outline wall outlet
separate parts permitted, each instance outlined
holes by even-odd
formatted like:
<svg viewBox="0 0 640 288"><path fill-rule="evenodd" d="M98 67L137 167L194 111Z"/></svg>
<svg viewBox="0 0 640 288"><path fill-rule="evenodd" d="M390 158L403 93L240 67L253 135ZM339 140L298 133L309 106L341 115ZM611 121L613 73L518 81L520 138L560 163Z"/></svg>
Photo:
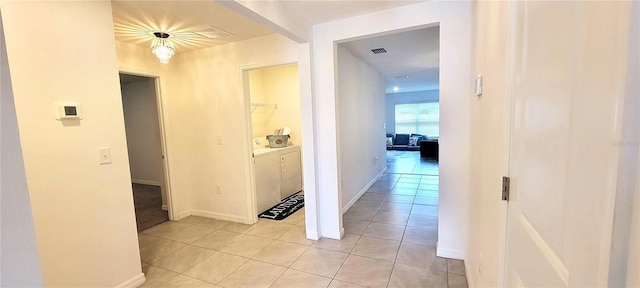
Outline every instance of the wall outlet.
<svg viewBox="0 0 640 288"><path fill-rule="evenodd" d="M216 185L216 192L219 196L220 195L222 194L221 187L220 185Z"/></svg>
<svg viewBox="0 0 640 288"><path fill-rule="evenodd" d="M223 140L221 135L217 135L217 143L218 145L222 145L223 144Z"/></svg>
<svg viewBox="0 0 640 288"><path fill-rule="evenodd" d="M376 155L374 158L374 165L378 163L379 159L378 155L377 157Z"/></svg>

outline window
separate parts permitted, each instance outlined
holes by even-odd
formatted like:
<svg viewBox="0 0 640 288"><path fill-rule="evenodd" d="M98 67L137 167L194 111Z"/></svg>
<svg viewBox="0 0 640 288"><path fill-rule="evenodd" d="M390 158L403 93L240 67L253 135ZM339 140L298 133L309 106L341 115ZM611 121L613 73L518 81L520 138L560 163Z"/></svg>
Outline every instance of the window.
<svg viewBox="0 0 640 288"><path fill-rule="evenodd" d="M429 103L401 104L395 105L395 129L396 133L405 134L410 134L412 133L425 135L429 138L439 138L439 102L431 102Z"/></svg>

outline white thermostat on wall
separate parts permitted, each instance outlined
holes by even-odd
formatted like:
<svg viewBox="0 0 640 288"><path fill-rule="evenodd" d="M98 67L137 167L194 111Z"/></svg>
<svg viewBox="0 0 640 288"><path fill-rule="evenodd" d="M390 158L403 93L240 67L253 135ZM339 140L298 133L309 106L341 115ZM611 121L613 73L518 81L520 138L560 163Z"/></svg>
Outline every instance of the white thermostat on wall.
<svg viewBox="0 0 640 288"><path fill-rule="evenodd" d="M76 104L72 104L66 103L68 104L58 104L57 115L56 119L59 120L82 119L81 116L79 106Z"/></svg>

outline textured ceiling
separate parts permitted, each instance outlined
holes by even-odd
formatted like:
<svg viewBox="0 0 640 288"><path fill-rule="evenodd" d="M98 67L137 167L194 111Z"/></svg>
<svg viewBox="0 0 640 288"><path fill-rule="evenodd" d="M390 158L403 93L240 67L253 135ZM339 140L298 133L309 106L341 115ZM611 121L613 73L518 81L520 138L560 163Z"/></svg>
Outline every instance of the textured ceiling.
<svg viewBox="0 0 640 288"><path fill-rule="evenodd" d="M169 33L176 47L178 53L210 47L252 38L274 33L268 29L218 4L214 1L112 1L115 37L119 41L148 47L154 38L153 32L161 31ZM210 29L212 26L232 35L212 40L193 33Z"/></svg>
<svg viewBox="0 0 640 288"><path fill-rule="evenodd" d="M431 27L422 29L363 39L340 44L346 48L353 54L371 65L385 76L387 84L387 92L392 93L393 86L399 86L399 92L407 92L439 89L439 27ZM385 48L387 53L375 54L370 49Z"/></svg>

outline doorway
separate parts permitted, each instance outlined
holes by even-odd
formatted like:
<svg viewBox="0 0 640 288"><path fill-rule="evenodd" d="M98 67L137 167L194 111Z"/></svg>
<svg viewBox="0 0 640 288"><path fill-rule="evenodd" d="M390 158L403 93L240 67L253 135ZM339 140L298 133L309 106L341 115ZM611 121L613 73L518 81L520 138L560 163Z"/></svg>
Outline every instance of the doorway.
<svg viewBox="0 0 640 288"><path fill-rule="evenodd" d="M394 217L405 219L394 224L406 225L412 217L418 218L417 213L427 210L431 210L429 222L437 223L439 188L438 141L440 133L439 113L439 49L440 27L436 25L390 34L376 35L337 44L338 82L338 95L337 99L339 147L338 151L343 221L347 222L355 219L371 221L378 215L389 215L387 209L376 212L365 204L391 206L401 203L404 208ZM428 146L432 146L435 153L427 153ZM422 142L429 142L424 147L421 152ZM372 203L361 203L360 198ZM348 233L348 223L344 223Z"/></svg>
<svg viewBox="0 0 640 288"><path fill-rule="evenodd" d="M168 195L167 191L166 170L164 159L161 117L159 111L158 99L157 78L130 74L120 73L121 91L128 152L136 218L138 233L154 226L170 220Z"/></svg>
<svg viewBox="0 0 640 288"><path fill-rule="evenodd" d="M254 199L252 204L254 223L257 219L257 215L276 205L285 198L295 193L302 194L301 145L302 141L300 111L300 87L298 63L263 67L251 67L242 70L245 84L245 99L248 104L248 118L250 138L252 142L252 195L248 199ZM276 148L272 147L267 139L267 135L279 135L288 135L286 147ZM303 216L304 212L296 213Z"/></svg>

